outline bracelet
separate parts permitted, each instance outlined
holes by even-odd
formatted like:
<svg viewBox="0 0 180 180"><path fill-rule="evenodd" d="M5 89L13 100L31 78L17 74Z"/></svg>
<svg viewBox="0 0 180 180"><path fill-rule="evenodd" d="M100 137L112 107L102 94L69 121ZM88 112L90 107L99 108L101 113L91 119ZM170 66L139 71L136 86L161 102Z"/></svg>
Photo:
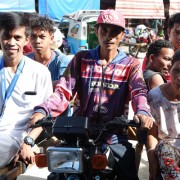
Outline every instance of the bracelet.
<svg viewBox="0 0 180 180"><path fill-rule="evenodd" d="M156 149L153 148L151 148L147 150L147 156L150 151L154 151Z"/></svg>

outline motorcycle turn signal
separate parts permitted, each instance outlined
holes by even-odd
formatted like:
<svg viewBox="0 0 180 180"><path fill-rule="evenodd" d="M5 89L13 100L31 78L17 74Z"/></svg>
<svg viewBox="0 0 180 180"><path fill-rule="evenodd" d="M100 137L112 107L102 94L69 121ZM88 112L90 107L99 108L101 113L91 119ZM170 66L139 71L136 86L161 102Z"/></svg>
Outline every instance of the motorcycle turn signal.
<svg viewBox="0 0 180 180"><path fill-rule="evenodd" d="M96 170L104 170L106 168L107 164L107 159L106 155L102 154L96 154L92 156L92 168Z"/></svg>

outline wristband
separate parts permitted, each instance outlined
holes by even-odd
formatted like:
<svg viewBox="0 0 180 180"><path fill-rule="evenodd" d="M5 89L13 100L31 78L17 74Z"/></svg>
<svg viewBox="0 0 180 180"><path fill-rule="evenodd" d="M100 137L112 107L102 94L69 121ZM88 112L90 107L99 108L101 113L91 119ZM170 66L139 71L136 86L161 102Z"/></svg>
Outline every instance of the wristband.
<svg viewBox="0 0 180 180"><path fill-rule="evenodd" d="M33 138L29 136L26 136L24 139L24 143L31 146L32 148L35 144L35 142Z"/></svg>

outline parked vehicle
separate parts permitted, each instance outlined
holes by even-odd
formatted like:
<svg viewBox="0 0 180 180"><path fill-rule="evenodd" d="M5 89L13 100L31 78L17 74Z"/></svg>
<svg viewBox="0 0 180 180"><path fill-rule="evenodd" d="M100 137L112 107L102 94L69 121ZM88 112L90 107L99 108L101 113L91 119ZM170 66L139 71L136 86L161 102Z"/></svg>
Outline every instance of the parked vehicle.
<svg viewBox="0 0 180 180"><path fill-rule="evenodd" d="M142 24L140 25L139 25L135 28L133 33L125 33L127 34L124 38L122 42L119 44L123 44L129 46L129 54L134 57L137 57L139 52L146 52L150 44L157 39L157 36L154 30L154 29L146 27L146 26Z"/></svg>
<svg viewBox="0 0 180 180"><path fill-rule="evenodd" d="M146 45L140 48L139 51L142 52L146 52L148 47L153 41L153 40L156 36L156 34L153 29L149 28L144 25L138 25L135 29L134 31L134 35L135 36L131 37L130 42L135 43L145 43ZM129 51L130 55L134 56L136 51L136 47L132 45L130 46L129 47Z"/></svg>
<svg viewBox="0 0 180 180"><path fill-rule="evenodd" d="M82 179L89 180L93 179L98 180L102 179L103 180L111 180L116 179L116 175L113 169L114 164L113 157L109 156L110 152L110 148L103 143L104 135L116 127L119 131L128 126L140 127L141 126L133 121L128 121L124 116L120 117L117 117L113 120L104 124L94 125L90 125L88 117L65 117L59 116L53 125L52 130L54 136L61 140L59 147L49 147L47 150L48 170L52 173L46 178L49 180L54 180L58 179L65 180L63 179L72 180L77 180ZM39 122L38 121L34 127L41 126L52 126L52 121L44 119ZM91 138L95 136L97 138Z"/></svg>
<svg viewBox="0 0 180 180"><path fill-rule="evenodd" d="M80 10L73 14L65 15L64 15L61 22L59 26L59 28L66 38L68 43L69 48L70 50L68 51L72 54L74 54L81 50L89 49L88 38L89 33L92 29L99 15L100 11L98 10L93 10L95 11L89 10Z"/></svg>

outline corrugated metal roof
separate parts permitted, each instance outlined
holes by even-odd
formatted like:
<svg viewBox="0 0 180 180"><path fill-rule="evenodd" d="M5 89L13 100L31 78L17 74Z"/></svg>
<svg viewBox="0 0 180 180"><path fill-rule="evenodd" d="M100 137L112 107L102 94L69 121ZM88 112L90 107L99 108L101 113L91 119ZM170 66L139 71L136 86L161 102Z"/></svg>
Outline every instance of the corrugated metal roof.
<svg viewBox="0 0 180 180"><path fill-rule="evenodd" d="M169 14L171 15L175 13L180 12L180 0L170 0L170 7Z"/></svg>
<svg viewBox="0 0 180 180"><path fill-rule="evenodd" d="M163 19L164 17L164 7L163 0L130 0L126 1L122 0L116 0L116 3L115 8L121 12L123 14L125 18L144 19Z"/></svg>

